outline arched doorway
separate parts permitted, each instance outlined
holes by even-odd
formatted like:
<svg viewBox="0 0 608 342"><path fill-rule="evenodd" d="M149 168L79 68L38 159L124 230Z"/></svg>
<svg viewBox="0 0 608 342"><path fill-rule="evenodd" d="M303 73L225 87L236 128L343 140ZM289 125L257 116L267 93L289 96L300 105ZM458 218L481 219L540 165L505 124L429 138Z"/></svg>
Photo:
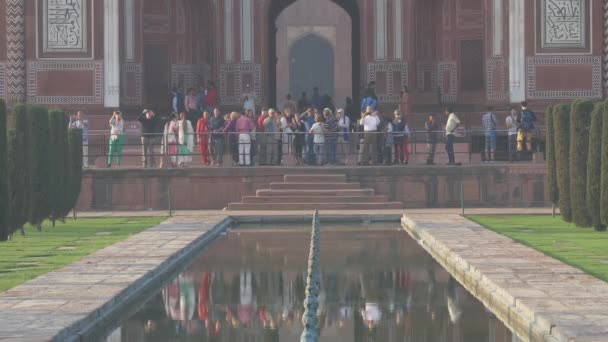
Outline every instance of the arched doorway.
<svg viewBox="0 0 608 342"><path fill-rule="evenodd" d="M278 60L277 55L277 19L284 10L298 0L271 0L269 8L268 23L268 57L268 75L267 73L268 87L267 91L268 97L268 104L277 105L277 64ZM339 6L347 13L351 20L351 43L352 57L351 69L352 97L356 102L359 98L361 86L360 39L360 17L358 5L356 0L329 0ZM344 99L339 99L340 104Z"/></svg>
<svg viewBox="0 0 608 342"><path fill-rule="evenodd" d="M322 90L323 94L327 94L334 98L334 75L335 61L333 48L326 40L314 34L308 34L294 43L289 52L289 88L292 95L297 96L303 92L309 92L313 87L317 87Z"/></svg>

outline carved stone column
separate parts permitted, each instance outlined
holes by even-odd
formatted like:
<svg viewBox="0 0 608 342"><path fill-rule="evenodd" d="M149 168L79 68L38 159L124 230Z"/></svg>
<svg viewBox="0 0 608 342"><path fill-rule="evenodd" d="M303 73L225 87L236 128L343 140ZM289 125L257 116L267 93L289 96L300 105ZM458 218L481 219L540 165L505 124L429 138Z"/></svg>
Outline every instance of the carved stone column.
<svg viewBox="0 0 608 342"><path fill-rule="evenodd" d="M513 103L526 100L526 89L525 37L525 0L509 0L509 76L510 86L510 102Z"/></svg>
<svg viewBox="0 0 608 342"><path fill-rule="evenodd" d="M6 97L9 104L21 101L25 101L26 96L25 45L25 0L6 0L6 21L7 43L6 85Z"/></svg>

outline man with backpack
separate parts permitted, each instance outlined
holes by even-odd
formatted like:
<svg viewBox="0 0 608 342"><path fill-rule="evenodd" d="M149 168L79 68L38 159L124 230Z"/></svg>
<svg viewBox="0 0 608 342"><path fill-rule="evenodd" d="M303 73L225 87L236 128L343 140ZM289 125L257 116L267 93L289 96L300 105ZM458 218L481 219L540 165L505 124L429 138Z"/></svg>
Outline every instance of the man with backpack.
<svg viewBox="0 0 608 342"><path fill-rule="evenodd" d="M526 146L525 150L531 152L532 150L532 136L534 128L534 122L536 121L536 117L533 111L529 110L527 101L523 101L521 104L521 111L518 117L517 122L519 126L518 134L517 139L517 150L520 155L524 149L524 141Z"/></svg>

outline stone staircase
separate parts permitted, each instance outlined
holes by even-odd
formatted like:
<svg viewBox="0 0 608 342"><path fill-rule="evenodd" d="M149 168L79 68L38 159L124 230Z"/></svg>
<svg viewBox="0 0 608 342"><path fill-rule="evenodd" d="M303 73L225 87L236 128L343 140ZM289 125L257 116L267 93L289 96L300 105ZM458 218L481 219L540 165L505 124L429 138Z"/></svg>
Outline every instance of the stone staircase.
<svg viewBox="0 0 608 342"><path fill-rule="evenodd" d="M257 190L256 196L244 196L241 203L232 203L228 204L228 210L310 210L318 209L325 210L367 210L402 209L404 205L400 202L390 202L387 196L375 194L375 190L362 188L359 183L347 182L346 175L334 174L324 174L316 175L285 175L282 183L271 183L269 189Z"/></svg>

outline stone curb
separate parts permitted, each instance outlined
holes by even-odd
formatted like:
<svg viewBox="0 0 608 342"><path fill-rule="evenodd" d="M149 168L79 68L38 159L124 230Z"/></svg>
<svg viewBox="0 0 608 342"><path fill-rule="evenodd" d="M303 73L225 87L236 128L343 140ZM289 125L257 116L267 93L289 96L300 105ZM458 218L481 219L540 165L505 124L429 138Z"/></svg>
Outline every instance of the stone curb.
<svg viewBox="0 0 608 342"><path fill-rule="evenodd" d="M169 257L157 267L146 274L128 286L117 295L96 310L74 324L62 330L51 339L55 341L71 342L96 340L101 332L106 332L122 317L128 316L138 310L137 304L153 291L169 280L183 267L183 263L200 253L201 249L209 245L231 226L236 222L230 217L226 217L212 228Z"/></svg>
<svg viewBox="0 0 608 342"><path fill-rule="evenodd" d="M490 275L485 274L484 270L477 269L455 251L451 251L446 245L434 237L427 229L405 214L401 220L402 227L439 263L461 284L496 315L502 322L524 342L529 341L566 342L581 341L571 334L556 328L551 319L526 304L526 299L520 298L493 282ZM602 339L592 341L606 341Z"/></svg>

